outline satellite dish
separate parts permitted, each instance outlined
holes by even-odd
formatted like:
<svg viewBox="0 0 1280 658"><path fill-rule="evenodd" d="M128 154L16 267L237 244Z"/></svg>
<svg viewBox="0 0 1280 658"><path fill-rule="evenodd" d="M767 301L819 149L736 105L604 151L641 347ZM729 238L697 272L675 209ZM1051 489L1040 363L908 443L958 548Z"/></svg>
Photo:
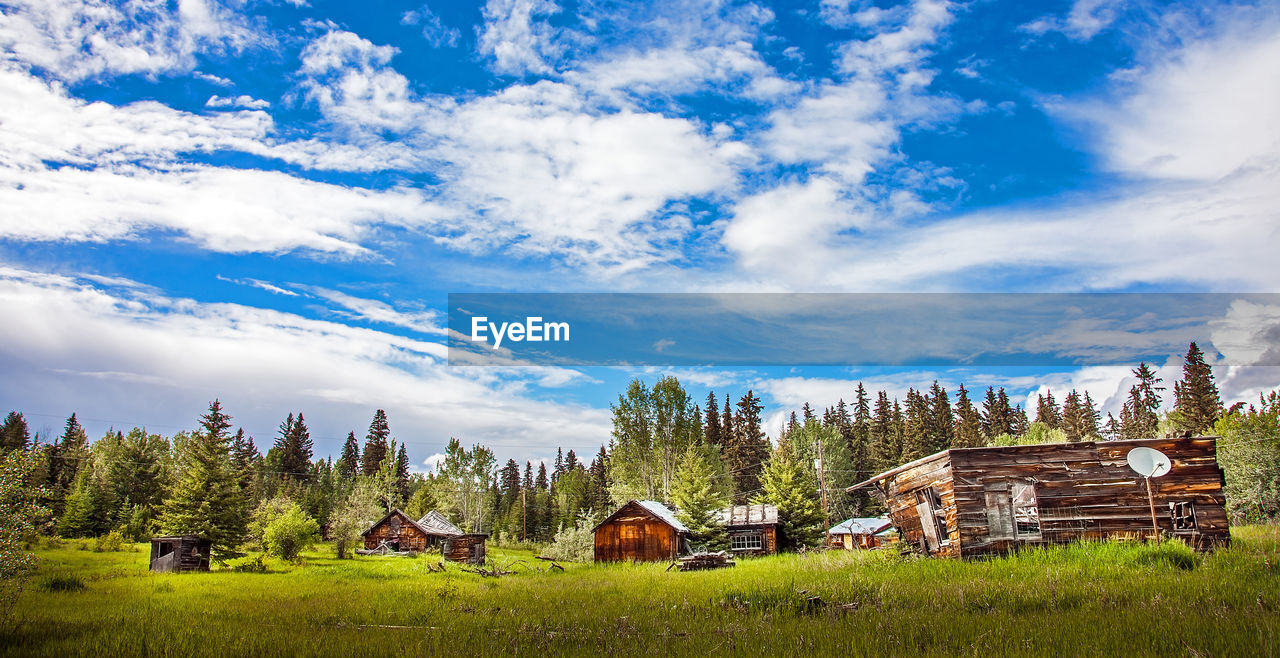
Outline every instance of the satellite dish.
<svg viewBox="0 0 1280 658"><path fill-rule="evenodd" d="M1138 447L1129 451L1126 458L1130 468L1143 477L1159 477L1169 472L1171 468L1171 463L1168 457L1159 451L1151 448L1143 447Z"/></svg>

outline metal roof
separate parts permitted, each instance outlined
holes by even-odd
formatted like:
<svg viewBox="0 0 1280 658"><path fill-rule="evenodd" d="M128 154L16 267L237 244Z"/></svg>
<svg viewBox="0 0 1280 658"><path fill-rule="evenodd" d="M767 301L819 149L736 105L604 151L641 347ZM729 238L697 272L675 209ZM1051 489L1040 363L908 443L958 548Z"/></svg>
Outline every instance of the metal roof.
<svg viewBox="0 0 1280 658"><path fill-rule="evenodd" d="M764 504L757 504L753 505L735 505L716 512L716 519L722 524L728 526L759 525L772 525L778 523L778 514L776 506Z"/></svg>
<svg viewBox="0 0 1280 658"><path fill-rule="evenodd" d="M464 534L461 530L451 523L447 517L435 510L431 510L416 523L430 534L453 535L460 535Z"/></svg>
<svg viewBox="0 0 1280 658"><path fill-rule="evenodd" d="M891 526L890 519L883 517L865 517L863 518L852 518L837 524L828 530L828 534L876 534Z"/></svg>
<svg viewBox="0 0 1280 658"><path fill-rule="evenodd" d="M660 517L663 521L674 528L679 532L689 532L688 528L676 518L675 513L660 502L654 501L634 501L656 516Z"/></svg>

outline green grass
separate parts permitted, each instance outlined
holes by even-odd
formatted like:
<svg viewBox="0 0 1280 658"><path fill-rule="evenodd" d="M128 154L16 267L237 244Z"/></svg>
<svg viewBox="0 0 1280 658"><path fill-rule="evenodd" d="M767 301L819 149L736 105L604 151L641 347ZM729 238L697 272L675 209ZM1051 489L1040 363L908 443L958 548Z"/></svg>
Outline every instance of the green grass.
<svg viewBox="0 0 1280 658"><path fill-rule="evenodd" d="M1236 528L1232 548L1202 558L1177 545L1093 544L1029 551L1010 558L968 562L906 558L883 552L837 552L742 560L735 569L682 573L657 564L567 565L567 572L535 571L516 565L517 575L487 579L450 564L446 573L430 573L431 558L380 557L338 561L323 547L305 555L304 567L268 561L269 573L152 574L146 570L146 552L95 553L68 546L40 551L41 569L9 607L0 629L0 652L27 655L273 655L548 654L947 655L1120 655L1254 656L1280 654L1280 527ZM41 579L73 574L85 588L63 590L40 587ZM490 555L503 564L517 558L544 567L527 552L493 550Z"/></svg>

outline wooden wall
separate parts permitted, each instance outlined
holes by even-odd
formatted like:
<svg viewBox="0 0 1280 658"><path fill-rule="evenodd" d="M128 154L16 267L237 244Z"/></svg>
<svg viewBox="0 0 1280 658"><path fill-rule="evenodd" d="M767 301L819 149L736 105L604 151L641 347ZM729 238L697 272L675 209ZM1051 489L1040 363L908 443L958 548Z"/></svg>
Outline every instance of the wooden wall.
<svg viewBox="0 0 1280 658"><path fill-rule="evenodd" d="M408 516L398 510L369 531L364 537L365 549L376 549L384 541L392 544L398 541L400 551L424 551L430 546L438 544L442 538L434 535L425 534Z"/></svg>
<svg viewBox="0 0 1280 658"><path fill-rule="evenodd" d="M762 548L758 550L731 550L734 555L754 556L763 555L772 555L778 552L777 530L776 525L743 526L728 526L726 530L731 542L734 534L742 534L760 532L762 537Z"/></svg>
<svg viewBox="0 0 1280 658"><path fill-rule="evenodd" d="M1202 437L950 450L961 552L965 556L1007 552L1023 545L1064 543L1079 539L1137 539L1152 535L1152 524L1144 480L1128 467L1125 456L1133 447L1144 446L1159 450L1170 458L1173 466L1168 474L1151 480L1157 523L1163 533L1180 538L1201 551L1229 542L1222 472L1216 461L1216 438ZM1002 520L1004 491L1015 483L1032 484L1039 507L1040 536L1011 536ZM1193 529L1174 529L1170 503L1191 503L1195 521Z"/></svg>
<svg viewBox="0 0 1280 658"><path fill-rule="evenodd" d="M881 481L879 485L886 501L887 515L895 527L899 529L906 543L922 554L956 557L960 555L960 534L957 526L955 496L952 485L952 466L948 453L944 452L917 462L913 466ZM934 518L925 517L922 523L922 513L930 513ZM938 522L945 520L945 526Z"/></svg>
<svg viewBox="0 0 1280 658"><path fill-rule="evenodd" d="M613 516L597 527L594 537L594 559L598 562L639 561L667 561L675 559L681 549L681 536L674 528L651 514L635 503L628 503Z"/></svg>
<svg viewBox="0 0 1280 658"><path fill-rule="evenodd" d="M463 562L473 564L484 564L486 556L486 546L487 534L472 533L450 538L445 541L442 547L442 552L444 559L457 562Z"/></svg>
<svg viewBox="0 0 1280 658"><path fill-rule="evenodd" d="M151 541L150 570L158 572L185 571L209 571L211 542L193 537L176 536L155 538Z"/></svg>

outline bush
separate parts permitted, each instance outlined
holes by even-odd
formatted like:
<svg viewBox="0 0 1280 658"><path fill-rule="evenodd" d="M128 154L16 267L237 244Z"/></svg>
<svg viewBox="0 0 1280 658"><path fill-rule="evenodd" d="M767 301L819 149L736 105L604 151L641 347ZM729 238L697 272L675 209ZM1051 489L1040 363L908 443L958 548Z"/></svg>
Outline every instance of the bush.
<svg viewBox="0 0 1280 658"><path fill-rule="evenodd" d="M591 562L594 558L594 534L591 530L595 524L595 517L584 512L579 518L576 527L563 527L555 535L552 542L543 552L544 556L559 560L575 562Z"/></svg>
<svg viewBox="0 0 1280 658"><path fill-rule="evenodd" d="M308 515L296 504L291 504L289 508L277 517L266 527L264 538L269 553L289 561L296 561L299 554L314 544L319 528L318 523Z"/></svg>
<svg viewBox="0 0 1280 658"><path fill-rule="evenodd" d="M97 537L94 541L93 551L97 552L119 552L125 550L125 537L117 530L113 530L107 534Z"/></svg>
<svg viewBox="0 0 1280 658"><path fill-rule="evenodd" d="M234 572L247 573L264 573L268 571L264 561L263 556L259 556L238 558L230 560L225 564Z"/></svg>
<svg viewBox="0 0 1280 658"><path fill-rule="evenodd" d="M41 580L39 585L41 589L53 592L64 592L79 591L86 588L84 581L74 574L54 574L45 577Z"/></svg>

